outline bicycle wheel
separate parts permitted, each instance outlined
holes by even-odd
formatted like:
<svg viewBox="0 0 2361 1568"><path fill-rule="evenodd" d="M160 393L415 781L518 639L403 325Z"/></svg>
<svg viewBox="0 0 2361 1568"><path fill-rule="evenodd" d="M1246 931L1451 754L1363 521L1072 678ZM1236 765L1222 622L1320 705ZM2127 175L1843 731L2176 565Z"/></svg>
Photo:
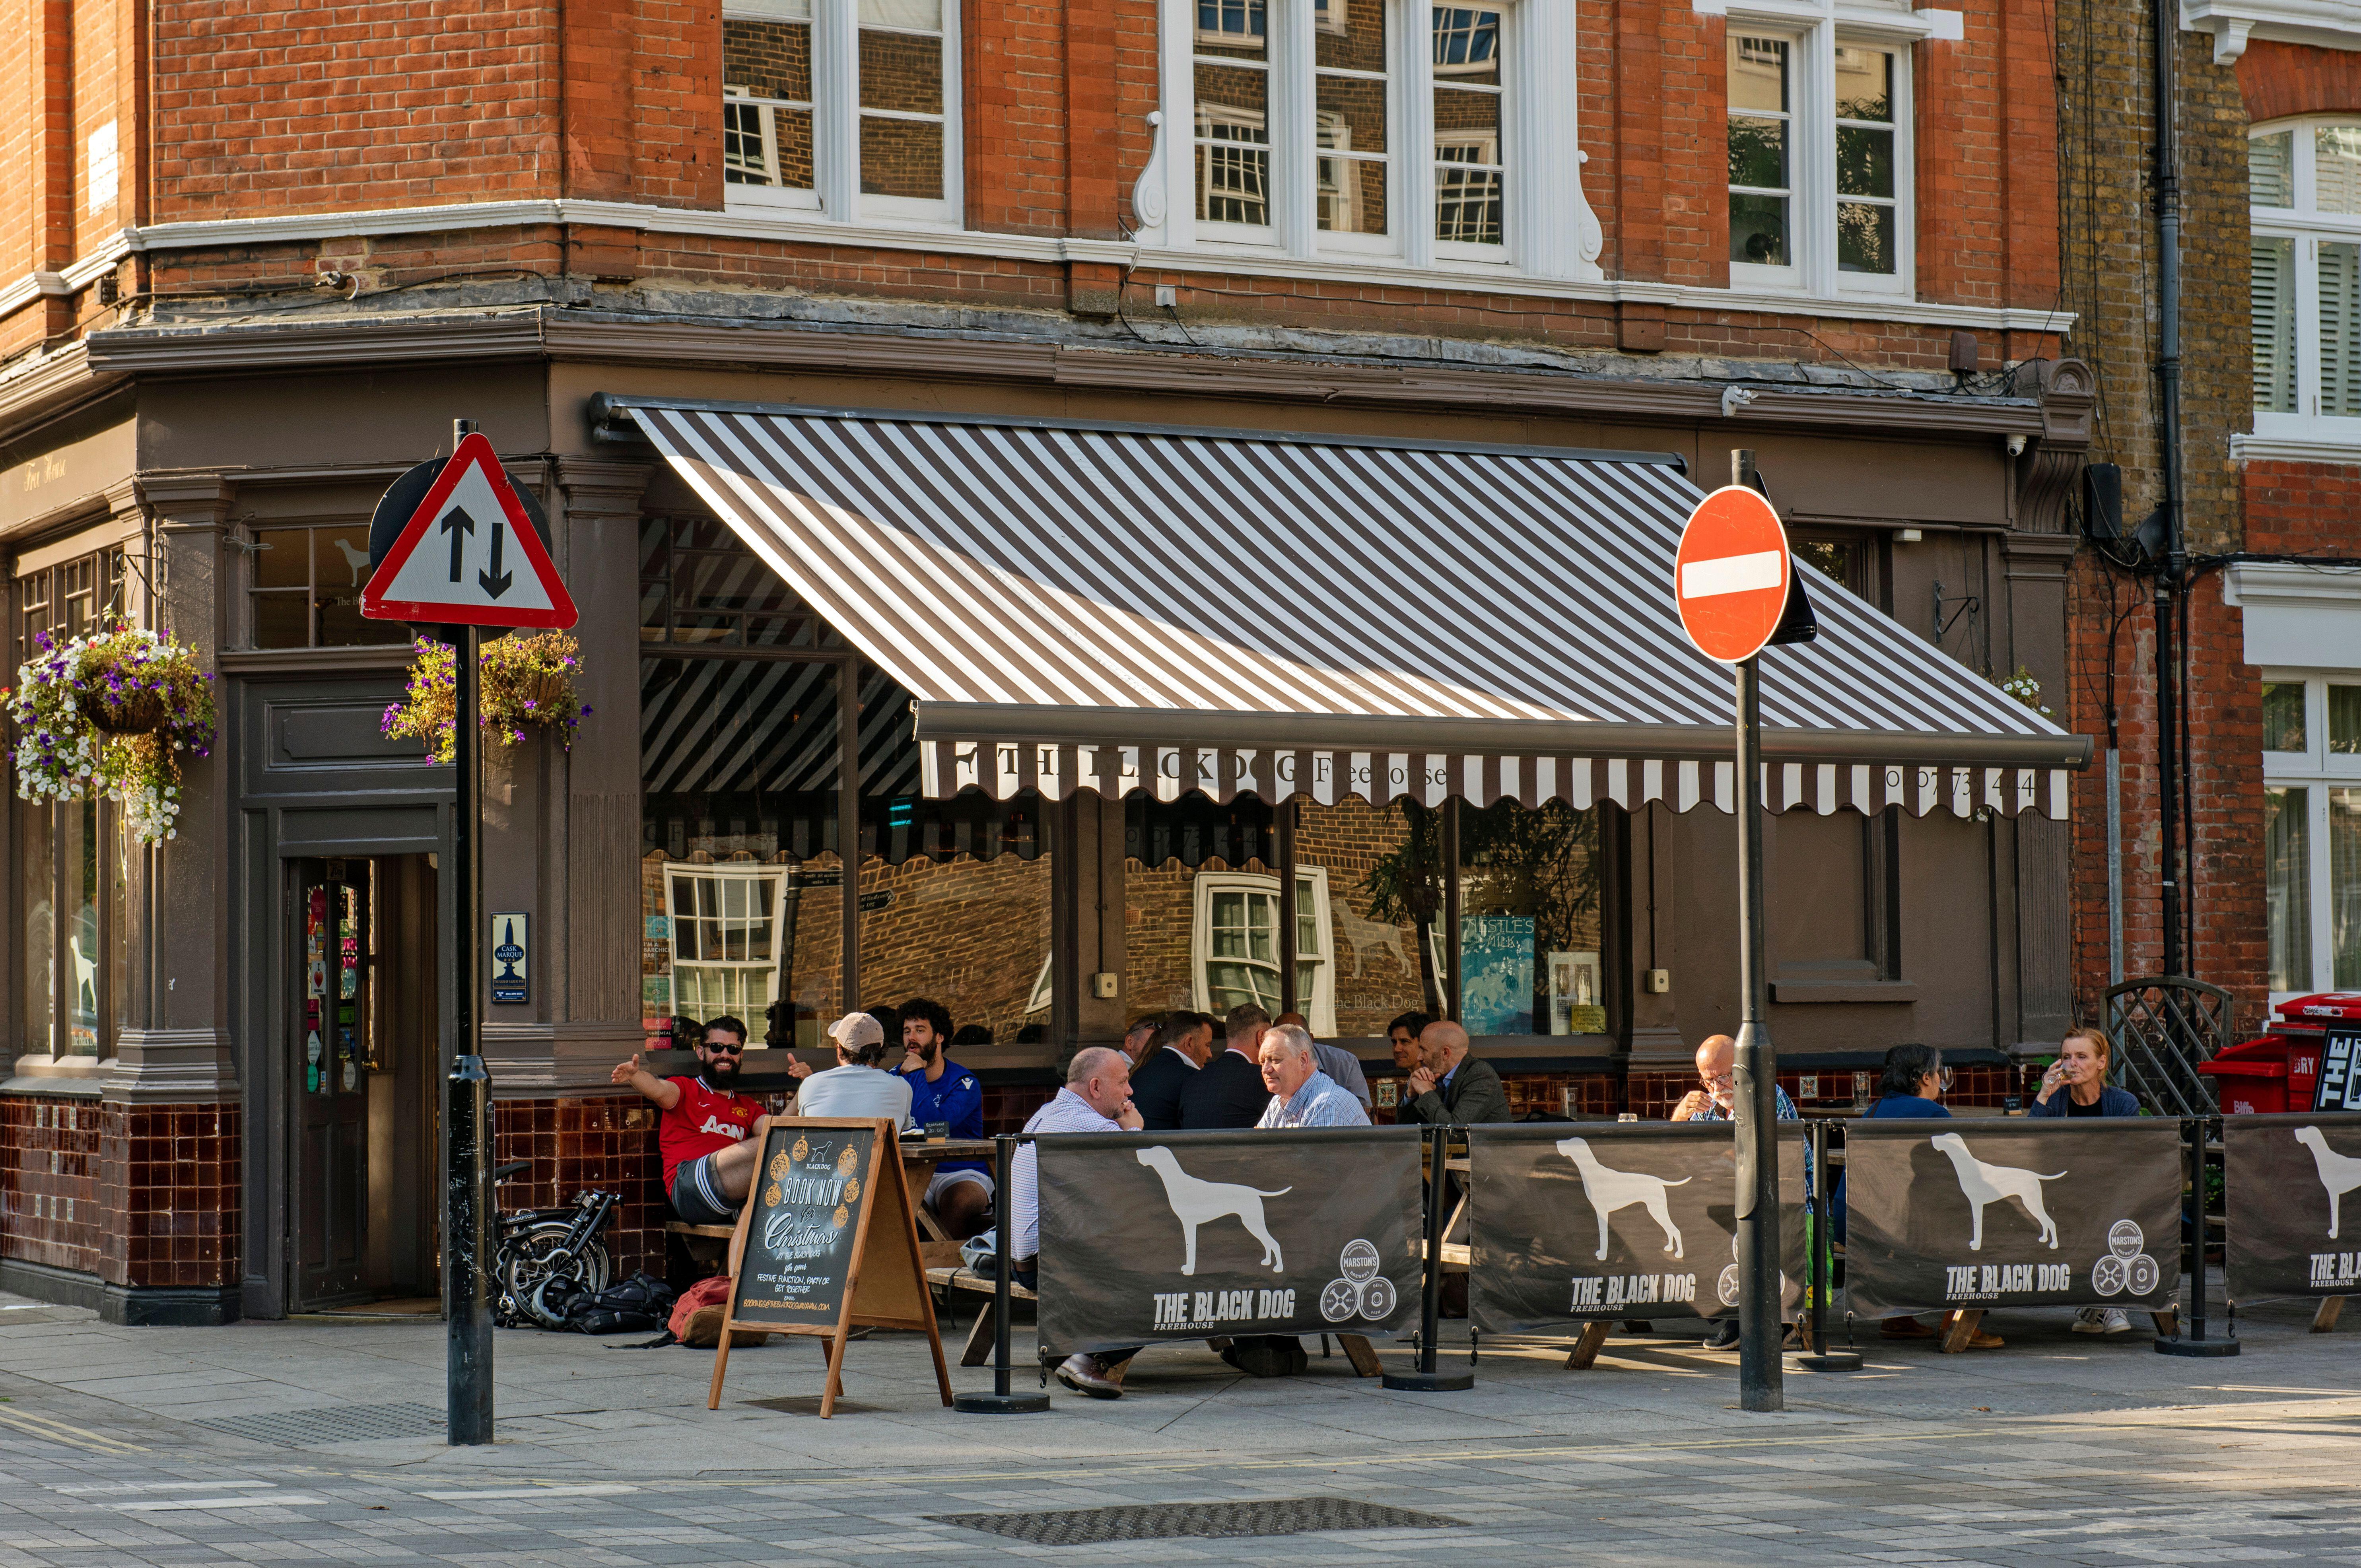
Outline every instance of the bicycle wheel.
<svg viewBox="0 0 2361 1568"><path fill-rule="evenodd" d="M554 1221L531 1226L511 1235L502 1248L500 1282L521 1314L547 1327L558 1327L534 1310L537 1290L545 1280L557 1277L566 1277L592 1295L606 1288L612 1265L604 1245L596 1238L585 1244L578 1252L568 1254L564 1248L571 1228L569 1223Z"/></svg>

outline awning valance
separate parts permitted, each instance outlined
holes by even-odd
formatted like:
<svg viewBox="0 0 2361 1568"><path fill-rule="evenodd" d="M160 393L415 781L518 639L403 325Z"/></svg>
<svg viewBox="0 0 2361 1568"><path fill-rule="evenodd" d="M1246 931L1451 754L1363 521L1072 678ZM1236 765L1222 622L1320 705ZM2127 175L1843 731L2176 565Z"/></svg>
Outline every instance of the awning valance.
<svg viewBox="0 0 2361 1568"><path fill-rule="evenodd" d="M1686 643L1669 591L1677 536L1700 493L1668 456L708 404L606 396L602 417L630 416L719 516L867 658L912 692L925 792L1127 794L1446 799L1731 805L1730 676ZM2087 762L2090 742L2062 730L1830 581L1813 578L1820 640L1763 653L1765 797L1776 807L2066 813L2066 773Z"/></svg>

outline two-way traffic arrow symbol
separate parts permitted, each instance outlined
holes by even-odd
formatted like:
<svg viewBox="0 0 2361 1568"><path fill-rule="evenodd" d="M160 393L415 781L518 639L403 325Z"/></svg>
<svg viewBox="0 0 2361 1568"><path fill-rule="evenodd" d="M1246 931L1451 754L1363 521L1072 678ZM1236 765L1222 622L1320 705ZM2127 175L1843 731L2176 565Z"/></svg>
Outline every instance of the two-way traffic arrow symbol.
<svg viewBox="0 0 2361 1568"><path fill-rule="evenodd" d="M513 574L501 570L505 525L496 522L492 527L490 542L489 570L478 572L478 582L489 597L497 601L513 583Z"/></svg>
<svg viewBox="0 0 2361 1568"><path fill-rule="evenodd" d="M456 584L463 581L463 554L466 536L474 534L476 522L463 508L456 507L442 517L439 527L450 539L449 581Z"/></svg>

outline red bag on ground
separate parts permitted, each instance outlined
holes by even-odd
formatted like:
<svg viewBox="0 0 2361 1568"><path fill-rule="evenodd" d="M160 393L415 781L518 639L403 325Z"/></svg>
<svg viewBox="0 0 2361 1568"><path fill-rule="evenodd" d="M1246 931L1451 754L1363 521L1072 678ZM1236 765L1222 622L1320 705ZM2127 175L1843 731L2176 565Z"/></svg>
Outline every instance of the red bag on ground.
<svg viewBox="0 0 2361 1568"><path fill-rule="evenodd" d="M696 1349L718 1346L722 1323L726 1318L732 1278L727 1276L717 1276L696 1283L677 1298L667 1326L680 1343ZM769 1334L741 1330L732 1338L732 1349L764 1343Z"/></svg>

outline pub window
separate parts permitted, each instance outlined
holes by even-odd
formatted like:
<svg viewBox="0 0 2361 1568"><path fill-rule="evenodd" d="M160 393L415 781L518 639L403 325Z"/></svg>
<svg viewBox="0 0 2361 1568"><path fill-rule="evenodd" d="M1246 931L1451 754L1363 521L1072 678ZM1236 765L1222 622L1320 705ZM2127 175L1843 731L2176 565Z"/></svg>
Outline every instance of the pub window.
<svg viewBox="0 0 2361 1568"><path fill-rule="evenodd" d="M2361 989L2361 671L2324 675L2290 674L2268 676L2262 687L2268 982L2274 1001L2325 989Z"/></svg>
<svg viewBox="0 0 2361 1568"><path fill-rule="evenodd" d="M836 220L958 221L957 0L727 0L723 9L723 174L732 203L810 211Z"/></svg>
<svg viewBox="0 0 2361 1568"><path fill-rule="evenodd" d="M665 873L672 949L672 1012L707 1020L725 1013L744 1019L764 1019L774 996L773 985L778 972L777 939L781 889L790 873L785 868L727 866L671 867Z"/></svg>
<svg viewBox="0 0 2361 1568"><path fill-rule="evenodd" d="M408 630L399 623L362 619L359 607L362 591L370 576L368 523L365 521L258 529L247 555L251 565L248 595L252 614L252 647L272 649L389 644L407 641Z"/></svg>
<svg viewBox="0 0 2361 1568"><path fill-rule="evenodd" d="M1254 1003L1275 1015L1283 1010L1279 936L1280 916L1279 879L1273 875L1216 872L1198 873L1192 884L1193 916L1191 966L1199 1009L1218 1014L1240 1004ZM1327 873L1315 868L1297 874L1296 995L1314 1034L1326 1038L1336 1033L1334 978L1326 940L1331 923Z"/></svg>
<svg viewBox="0 0 2361 1568"><path fill-rule="evenodd" d="M26 1056L96 1058L111 1053L126 987L128 847L116 806L104 801L16 802L17 905L23 997L16 1047ZM132 612L126 552L114 547L38 569L18 577L13 645L18 665L48 647L90 633Z"/></svg>

